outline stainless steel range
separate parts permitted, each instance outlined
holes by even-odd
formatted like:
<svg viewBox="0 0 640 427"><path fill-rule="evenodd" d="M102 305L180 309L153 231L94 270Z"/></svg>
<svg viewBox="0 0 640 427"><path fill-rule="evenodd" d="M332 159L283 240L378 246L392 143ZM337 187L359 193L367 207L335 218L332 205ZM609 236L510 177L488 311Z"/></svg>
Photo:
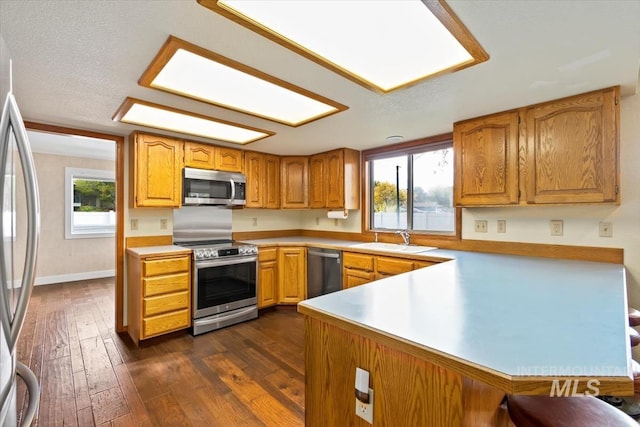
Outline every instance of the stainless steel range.
<svg viewBox="0 0 640 427"><path fill-rule="evenodd" d="M226 208L206 207L185 207L174 210L174 244L193 249L192 266L193 277L192 294L193 335L197 335L244 321L257 318L257 257L258 251L256 246L236 243L231 240L231 210Z"/></svg>

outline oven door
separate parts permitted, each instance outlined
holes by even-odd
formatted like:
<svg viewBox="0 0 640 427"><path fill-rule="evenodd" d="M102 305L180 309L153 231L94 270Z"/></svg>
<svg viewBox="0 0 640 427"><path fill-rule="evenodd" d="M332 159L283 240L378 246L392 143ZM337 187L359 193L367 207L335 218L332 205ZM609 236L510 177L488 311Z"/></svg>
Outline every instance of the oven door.
<svg viewBox="0 0 640 427"><path fill-rule="evenodd" d="M221 313L239 308L257 304L257 257L252 257L231 258L201 261L194 261L193 294L193 318L196 319Z"/></svg>

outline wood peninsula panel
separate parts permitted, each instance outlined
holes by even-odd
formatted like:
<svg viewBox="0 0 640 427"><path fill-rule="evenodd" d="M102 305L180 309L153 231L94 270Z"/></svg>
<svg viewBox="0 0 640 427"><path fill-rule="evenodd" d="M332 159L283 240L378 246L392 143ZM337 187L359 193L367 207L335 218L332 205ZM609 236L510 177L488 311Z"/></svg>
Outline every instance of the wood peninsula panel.
<svg viewBox="0 0 640 427"><path fill-rule="evenodd" d="M125 248L131 248L151 246L158 246L171 245L173 240L172 235L162 235L158 236L135 236L126 238Z"/></svg>
<svg viewBox="0 0 640 427"><path fill-rule="evenodd" d="M374 391L374 419L376 425L441 427L499 425L494 422L501 418L499 404L506 393L493 387L472 381L459 374L415 356L392 348L363 336L353 333L311 317L305 316L305 403L305 424L309 426L363 426L368 425L354 414L354 387L356 366L370 371L370 386Z"/></svg>
<svg viewBox="0 0 640 427"><path fill-rule="evenodd" d="M618 201L618 163L619 89L616 87L537 105L527 109L525 115L526 126L522 133L527 149L527 169L525 174L527 203L597 203Z"/></svg>

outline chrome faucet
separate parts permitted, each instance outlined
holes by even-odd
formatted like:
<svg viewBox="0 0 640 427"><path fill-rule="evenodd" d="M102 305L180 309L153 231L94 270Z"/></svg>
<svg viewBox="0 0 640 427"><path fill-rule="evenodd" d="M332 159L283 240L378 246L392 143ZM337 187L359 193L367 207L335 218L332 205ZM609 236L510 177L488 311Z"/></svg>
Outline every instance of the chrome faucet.
<svg viewBox="0 0 640 427"><path fill-rule="evenodd" d="M406 230L399 230L394 233L396 234L400 234L402 237L405 245L409 245L410 243L410 235L408 231Z"/></svg>

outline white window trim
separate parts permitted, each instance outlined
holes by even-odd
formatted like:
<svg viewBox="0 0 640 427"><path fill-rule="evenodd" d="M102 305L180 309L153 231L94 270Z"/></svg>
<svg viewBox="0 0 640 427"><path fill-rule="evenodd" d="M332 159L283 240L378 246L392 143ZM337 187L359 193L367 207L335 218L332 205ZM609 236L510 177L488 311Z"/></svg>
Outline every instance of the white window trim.
<svg viewBox="0 0 640 427"><path fill-rule="evenodd" d="M111 180L115 180L115 172L110 170L101 170L65 167L65 239L90 238L94 238L115 237L115 226L113 231L105 232L83 232L81 233L73 231L73 211L72 207L73 201L73 178L100 179Z"/></svg>

